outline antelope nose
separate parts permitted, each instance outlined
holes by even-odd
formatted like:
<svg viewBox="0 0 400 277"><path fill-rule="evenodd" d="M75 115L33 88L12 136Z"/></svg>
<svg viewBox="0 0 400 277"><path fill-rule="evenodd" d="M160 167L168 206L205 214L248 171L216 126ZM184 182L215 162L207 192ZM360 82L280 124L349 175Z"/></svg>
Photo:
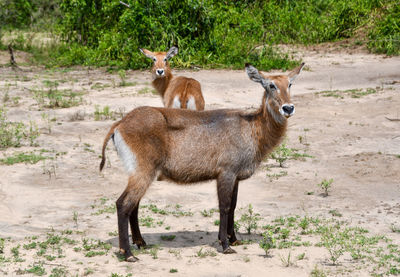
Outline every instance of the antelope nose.
<svg viewBox="0 0 400 277"><path fill-rule="evenodd" d="M156 71L159 76L160 74L160 76L164 74L164 69L157 69Z"/></svg>
<svg viewBox="0 0 400 277"><path fill-rule="evenodd" d="M283 111L287 114L290 115L294 112L294 105L292 104L286 104L282 106Z"/></svg>

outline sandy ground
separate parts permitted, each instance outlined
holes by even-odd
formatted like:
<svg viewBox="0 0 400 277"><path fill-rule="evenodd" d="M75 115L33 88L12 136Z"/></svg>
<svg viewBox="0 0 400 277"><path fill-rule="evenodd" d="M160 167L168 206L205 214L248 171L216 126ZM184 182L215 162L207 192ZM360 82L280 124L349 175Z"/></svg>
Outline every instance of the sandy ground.
<svg viewBox="0 0 400 277"><path fill-rule="evenodd" d="M169 274L179 276L308 276L317 267L331 276L370 276L370 268L353 262L346 256L341 257L339 266L328 265L328 250L320 247L295 247L287 249L273 249L268 258L258 244L263 225L270 224L276 217L301 216L332 218L330 211L335 210L342 215L339 219L351 225L366 228L373 234L382 234L393 240L393 244L400 244L400 233L393 231L393 226L400 228L400 120L400 57L388 58L360 53L321 53L316 51L297 53L307 65L292 87L292 99L296 107L296 115L290 119L286 145L313 157L287 161L282 169L270 158L250 179L241 182L239 187L238 208L251 204L260 215L259 228L249 237L242 228L238 237L245 240L253 239L253 243L235 247L237 255L222 255L217 240L218 226L214 225L218 212L206 217L200 213L217 207L215 181L189 186L182 186L162 181L154 181L143 200L142 205L152 204L169 211L168 215L156 214L143 206L141 215L153 218L155 223L151 227L141 226L146 243L159 246L156 260L152 254L139 254L139 261L133 264L118 261L115 253L118 248L116 215L112 205L126 185L127 176L112 146L108 148L107 155L109 162L101 175L98 171L99 157L103 138L114 120L94 120L95 105L110 107L112 111L126 112L141 105L162 106L161 98L151 93L143 93L150 85L150 73L146 71L126 71L127 82L132 82L131 86L119 86L120 79L117 73L108 73L102 69L77 68L61 70L48 70L32 67L23 67L24 71L15 71L8 67L0 68L0 97L7 92L10 98L18 97L16 103L10 100L5 103L10 121L35 122L41 133L34 148L26 144L19 148L0 149L0 158L19 152L37 151L43 149L54 151L49 155L57 158L33 164L0 165L0 237L7 238L3 255L11 257L11 248L19 245L23 261L0 262L0 275L30 274L25 270L43 259L33 250L22 249L24 245L38 238L45 239L49 232L69 234L81 244L84 239L95 239L113 245L105 254L87 258L80 250L66 244L56 260L41 262L48 275L56 268L62 268L68 276L112 276L165 276ZM244 71L216 70L174 72L200 80L207 109L226 108L252 109L260 105L262 88L248 79ZM57 81L59 90L68 89L84 93L81 105L69 108L40 110L31 90L46 89L46 80ZM317 184L332 177L334 181L328 197L323 197ZM343 90L375 88L375 92L355 99ZM284 267L282 258L289 253L294 257L305 252L305 258L297 260L293 266ZM339 90L342 97L325 97L317 92ZM1 52L0 60L3 65L8 62L7 52ZM160 236L176 236L172 241L162 240ZM73 120L77 112L84 116L84 120ZM25 56L17 53L17 62L22 63ZM42 114L55 119L49 123L44 120ZM108 206L112 212L102 211ZM285 176L277 177L283 171Z"/></svg>

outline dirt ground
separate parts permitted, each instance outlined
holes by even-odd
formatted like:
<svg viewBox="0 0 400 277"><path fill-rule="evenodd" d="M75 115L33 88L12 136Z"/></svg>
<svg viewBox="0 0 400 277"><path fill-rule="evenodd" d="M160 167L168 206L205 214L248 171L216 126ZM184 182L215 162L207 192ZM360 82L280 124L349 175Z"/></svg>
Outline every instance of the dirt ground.
<svg viewBox="0 0 400 277"><path fill-rule="evenodd" d="M35 268L42 267L47 275L61 276L169 276L369 276L374 273L384 273L389 265L383 263L377 270L374 261L355 261L346 253L340 257L337 265L330 265L328 248L307 244L272 250L268 256L258 245L266 225L273 224L275 218L305 217L336 221L368 230L370 235L383 235L395 245L400 243L400 58L379 56L362 53L322 53L317 50L302 51L295 54L307 64L292 87L292 99L296 107L296 114L290 119L286 142L286 146L308 155L300 159L288 159L282 168L274 159L268 159L251 178L239 184L237 219L242 215L250 203L259 216L258 227L250 236L241 227L238 237L248 243L235 247L237 254L223 255L217 240L218 227L214 222L220 217L210 209L218 208L215 182L184 186L162 181L154 181L141 203L142 233L147 243L154 246L136 255L140 260L133 264L119 261L116 253L118 249L117 223L114 204L127 182L127 176L112 146L108 147L107 155L109 162L101 175L98 170L100 152L103 139L112 123L124 113L143 105L162 106L161 98L151 92L149 71L126 71L126 85L121 85L121 78L117 72L109 73L104 69L73 68L54 70L23 66L26 55L16 52L16 59L23 70L13 70L7 66L0 67L0 95L7 110L8 120L36 124L40 133L35 147L26 142L20 148L0 149L0 159L18 152L41 152L52 158L33 164L0 165L0 238L4 238L4 247L0 251L0 275L38 274ZM250 81L243 70L201 70L197 71L179 71L174 74L193 77L201 82L207 109L229 108L250 109L259 107L263 90L259 85ZM82 101L70 108L49 109L40 106L33 96L35 91L48 90L51 81L58 81L57 90L70 90L82 93ZM115 113L108 119L95 120L96 104L99 110L108 105ZM328 197L324 197L318 185L325 179L334 179ZM31 243L59 236L63 241L52 243L46 248ZM311 234L301 238L318 244L319 236ZM4 66L8 61L7 52L0 52L0 61ZM395 252L399 261L389 260L395 266L400 264L400 254ZM284 263L291 256L293 263Z"/></svg>

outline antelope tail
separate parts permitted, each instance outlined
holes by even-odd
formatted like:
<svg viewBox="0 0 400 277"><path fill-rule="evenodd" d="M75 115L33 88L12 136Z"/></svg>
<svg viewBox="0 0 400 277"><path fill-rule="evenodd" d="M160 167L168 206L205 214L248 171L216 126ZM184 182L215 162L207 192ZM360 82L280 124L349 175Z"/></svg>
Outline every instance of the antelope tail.
<svg viewBox="0 0 400 277"><path fill-rule="evenodd" d="M101 172L105 164L106 159L105 152L107 145L111 137L113 136L115 128L119 125L120 121L118 121L113 124L105 138L104 141L102 149L102 156L100 166L100 172Z"/></svg>

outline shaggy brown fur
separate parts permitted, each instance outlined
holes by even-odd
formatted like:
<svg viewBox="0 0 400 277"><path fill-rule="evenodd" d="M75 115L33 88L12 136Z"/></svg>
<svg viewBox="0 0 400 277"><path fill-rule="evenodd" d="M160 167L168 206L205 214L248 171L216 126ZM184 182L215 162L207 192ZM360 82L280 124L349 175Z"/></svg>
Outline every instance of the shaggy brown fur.
<svg viewBox="0 0 400 277"><path fill-rule="evenodd" d="M262 75L251 65L246 65L246 72L252 80L261 83L265 90L262 99L261 107L257 111L249 112L238 110L229 110L193 111L188 110L148 107L138 107L112 126L104 141L100 169L104 167L105 157L104 153L108 142L111 137L124 164L131 170L127 187L117 202L119 238L121 252L125 254L127 261L136 261L129 248L128 231L128 218L130 222L133 240L139 247L145 245L139 229L137 216L139 203L158 172L172 181L184 184L216 179L220 213L219 237L224 253L232 253L236 252L228 244L238 244L234 230L234 217L239 181L249 178L254 172L264 157L280 143L287 129L287 120L294 112L294 107L290 102L289 92L290 76L266 77ZM296 77L300 72L303 64L292 72Z"/></svg>
<svg viewBox="0 0 400 277"><path fill-rule="evenodd" d="M204 110L205 104L201 89L200 83L194 79L181 76L175 77L172 75L168 60L178 53L178 49L175 45L167 52L152 52L146 49L139 49L146 57L151 58L154 62L153 66L151 70L153 78L152 85L163 98L164 106L168 108L177 108L197 110Z"/></svg>

